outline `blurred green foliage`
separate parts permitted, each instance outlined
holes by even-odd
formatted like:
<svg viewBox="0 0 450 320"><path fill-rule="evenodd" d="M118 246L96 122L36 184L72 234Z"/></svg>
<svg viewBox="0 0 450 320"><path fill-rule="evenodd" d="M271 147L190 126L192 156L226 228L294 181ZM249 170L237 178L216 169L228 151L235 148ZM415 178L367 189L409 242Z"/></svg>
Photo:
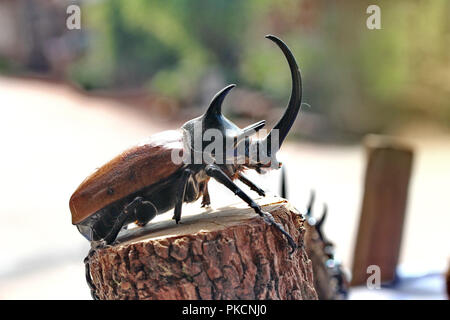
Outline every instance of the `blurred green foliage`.
<svg viewBox="0 0 450 320"><path fill-rule="evenodd" d="M166 1L132 0L106 0L86 3L83 9L83 25L89 32L91 38L89 50L83 58L71 67L70 78L86 89L140 87L184 101L192 101L192 97L199 89L205 76L213 70L223 78L225 83L236 82L242 87L261 91L278 103L284 104L290 85L289 73L281 54L263 36L269 33L277 34L290 46L298 60L304 79L304 101L310 105L308 112L323 115L328 127L355 135L371 132L380 132L413 119L428 119L450 125L450 2L445 0L423 1L338 1L286 0L279 1L257 0L188 0ZM367 8L372 3L381 7L382 30L366 29Z"/></svg>

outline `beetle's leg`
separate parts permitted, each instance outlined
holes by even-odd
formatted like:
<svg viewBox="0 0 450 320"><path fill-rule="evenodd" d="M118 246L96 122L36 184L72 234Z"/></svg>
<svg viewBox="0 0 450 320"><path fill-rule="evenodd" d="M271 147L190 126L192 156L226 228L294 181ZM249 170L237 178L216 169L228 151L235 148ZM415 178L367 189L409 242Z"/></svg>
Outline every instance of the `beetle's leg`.
<svg viewBox="0 0 450 320"><path fill-rule="evenodd" d="M210 197L208 189L208 182L204 182L206 183L203 186L203 194L201 207L208 207L210 204Z"/></svg>
<svg viewBox="0 0 450 320"><path fill-rule="evenodd" d="M265 192L242 174L242 173L239 172L238 175L238 179L245 184L252 190L259 194L261 196L265 196Z"/></svg>
<svg viewBox="0 0 450 320"><path fill-rule="evenodd" d="M136 207L135 212L136 224L141 227L144 226L158 214L157 209L153 203L149 201L143 201Z"/></svg>
<svg viewBox="0 0 450 320"><path fill-rule="evenodd" d="M176 222L178 224L181 218L181 214L183 202L184 201L185 193L188 182L189 179L192 173L193 172L189 169L185 169L182 174L178 187L176 191L176 201L173 218Z"/></svg>
<svg viewBox="0 0 450 320"><path fill-rule="evenodd" d="M92 281L90 270L90 268L89 261L91 257L95 252L95 250L91 248L88 254L85 258L84 260L85 268L85 275L86 281L90 290L92 299L97 300L99 300L99 298L96 294L95 292L96 288Z"/></svg>
<svg viewBox="0 0 450 320"><path fill-rule="evenodd" d="M137 209L144 204L146 204L150 202L144 201L142 197L136 197L133 201L126 206L119 215L113 225L113 226L108 234L92 248L90 250L88 254L84 260L85 266L85 275L87 283L91 291L91 295L94 300L98 300L99 299L95 292L96 288L92 281L90 270L89 261L93 254L95 253L97 248L103 247L112 243L116 239L118 234L122 228L130 213L134 214L139 222L143 217L141 218L138 213L136 209ZM153 216L157 214L155 212ZM147 214L146 218L149 216Z"/></svg>
<svg viewBox="0 0 450 320"><path fill-rule="evenodd" d="M272 225L282 233L287 238L288 242L292 249L291 254L297 247L295 242L288 232L284 228L281 224L276 222L271 214L266 212L262 211L261 207L238 187L218 166L214 165L207 165L205 169L207 175L212 177L232 191L250 206L258 214L263 217L266 222Z"/></svg>
<svg viewBox="0 0 450 320"><path fill-rule="evenodd" d="M95 253L97 248L104 246L99 241L98 243L92 246L84 260L85 268L85 275L86 281L90 290L92 299L95 300L99 300L99 298L95 292L96 288L92 280L91 274L90 271L90 267L89 263L91 258Z"/></svg>
<svg viewBox="0 0 450 320"><path fill-rule="evenodd" d="M144 201L142 197L136 197L135 199L126 206L118 216L115 221L110 231L103 239L107 245L113 243L124 224L127 219L130 215L131 214L135 215L135 209Z"/></svg>

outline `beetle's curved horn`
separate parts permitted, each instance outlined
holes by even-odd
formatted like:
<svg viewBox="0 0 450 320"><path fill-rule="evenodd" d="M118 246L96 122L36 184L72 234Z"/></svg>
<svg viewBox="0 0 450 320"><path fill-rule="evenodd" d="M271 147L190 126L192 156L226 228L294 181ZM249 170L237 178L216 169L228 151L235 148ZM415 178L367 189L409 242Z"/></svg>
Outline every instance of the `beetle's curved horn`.
<svg viewBox="0 0 450 320"><path fill-rule="evenodd" d="M236 86L235 84L231 84L224 88L215 95L212 100L206 112L205 113L205 118L209 118L208 117L221 115L222 112L221 109L222 104L226 96L230 91L232 89Z"/></svg>
<svg viewBox="0 0 450 320"><path fill-rule="evenodd" d="M278 141L278 147L280 147L286 137L296 118L300 108L302 97L302 88L300 72L295 59L290 50L284 42L278 38L272 35L268 35L265 37L276 43L280 48L284 54L290 67L292 82L292 89L290 99L285 111L282 117L267 136L266 136L262 142L267 143L267 150L270 154L272 134L273 130L279 130Z"/></svg>

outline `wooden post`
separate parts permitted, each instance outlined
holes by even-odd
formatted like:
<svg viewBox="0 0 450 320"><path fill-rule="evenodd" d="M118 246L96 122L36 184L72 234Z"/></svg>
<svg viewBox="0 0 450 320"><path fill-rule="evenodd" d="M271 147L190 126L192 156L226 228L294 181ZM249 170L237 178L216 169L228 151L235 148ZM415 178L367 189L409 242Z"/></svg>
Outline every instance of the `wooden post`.
<svg viewBox="0 0 450 320"><path fill-rule="evenodd" d="M285 238L273 227L269 225L244 204L234 207L226 207L213 212L182 217L180 226L171 221L164 221L150 224L140 229L127 230L116 245L98 250L89 261L93 283L100 299L318 299L314 288L312 266L303 247L298 248L293 255L289 256L290 249ZM271 213L288 231L297 243L302 243L305 231L303 218L286 201L279 198L269 197L258 200L263 209Z"/></svg>
<svg viewBox="0 0 450 320"><path fill-rule="evenodd" d="M396 268L398 262L407 201L408 187L412 168L413 154L412 148L392 138L370 135L364 140L367 152L367 163L364 194L357 238L354 253L351 285L360 285L365 284L370 274L367 273L367 266L374 265L380 267L381 282L394 281Z"/></svg>

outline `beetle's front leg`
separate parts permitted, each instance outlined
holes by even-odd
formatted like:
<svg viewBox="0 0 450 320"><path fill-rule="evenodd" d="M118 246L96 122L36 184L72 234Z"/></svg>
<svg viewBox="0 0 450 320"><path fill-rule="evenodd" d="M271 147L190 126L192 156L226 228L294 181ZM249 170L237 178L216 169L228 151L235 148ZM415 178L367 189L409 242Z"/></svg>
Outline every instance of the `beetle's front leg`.
<svg viewBox="0 0 450 320"><path fill-rule="evenodd" d="M177 187L176 194L176 201L173 218L176 222L178 224L181 218L182 205L183 205L186 189L189 179L193 172L189 169L185 169L182 174L180 181Z"/></svg>
<svg viewBox="0 0 450 320"><path fill-rule="evenodd" d="M265 196L265 192L255 184L246 177L241 173L239 171L238 175L238 179L245 184L252 190L256 192L261 196Z"/></svg>
<svg viewBox="0 0 450 320"><path fill-rule="evenodd" d="M244 201L252 208L268 223L272 225L282 233L287 238L288 242L292 249L291 254L297 247L295 242L291 236L284 228L281 224L276 222L271 214L267 212L262 211L261 207L236 185L218 166L212 164L205 167L205 171L208 176L212 177L232 191Z"/></svg>

